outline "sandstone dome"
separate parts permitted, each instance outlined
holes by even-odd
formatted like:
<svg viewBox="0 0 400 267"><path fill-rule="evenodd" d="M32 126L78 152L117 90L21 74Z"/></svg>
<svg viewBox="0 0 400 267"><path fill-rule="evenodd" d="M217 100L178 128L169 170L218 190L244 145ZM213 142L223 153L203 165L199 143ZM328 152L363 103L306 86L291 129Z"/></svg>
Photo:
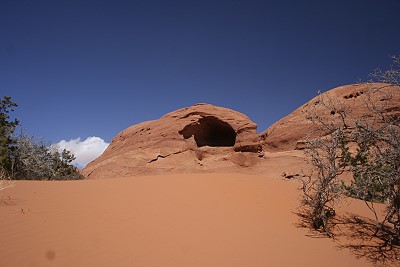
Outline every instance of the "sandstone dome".
<svg viewBox="0 0 400 267"><path fill-rule="evenodd" d="M271 126L260 135L262 145L264 150L272 152L281 151L287 151L304 148L304 140L327 135L329 132L321 130L320 126L315 124L311 121L305 118L314 112L322 119L328 122L337 122L341 119L339 114L329 108L319 104L322 98L325 102L330 102L351 113L354 120L369 113L367 105L375 104L385 113L391 113L395 116L399 116L400 110L400 87L381 83L365 83L363 84L356 84L341 86L327 91L317 96Z"/></svg>
<svg viewBox="0 0 400 267"><path fill-rule="evenodd" d="M83 173L87 178L107 178L115 176L127 176L131 175L192 172L213 172L227 168L231 168L256 165L263 155L256 124L243 114L233 110L208 104L198 104L193 106L180 109L165 115L159 119L138 124L128 128L116 136L103 154L84 168Z"/></svg>

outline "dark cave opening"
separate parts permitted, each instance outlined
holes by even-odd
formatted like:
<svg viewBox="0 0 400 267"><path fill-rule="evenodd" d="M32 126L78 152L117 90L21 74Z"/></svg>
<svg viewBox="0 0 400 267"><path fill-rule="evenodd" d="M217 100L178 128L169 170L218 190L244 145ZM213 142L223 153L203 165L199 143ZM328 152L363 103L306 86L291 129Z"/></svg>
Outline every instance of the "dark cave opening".
<svg viewBox="0 0 400 267"><path fill-rule="evenodd" d="M194 139L198 147L206 146L217 147L229 147L234 146L236 139L236 133L231 126L227 123L218 119L218 118L211 116L201 118L198 122L186 126L183 130L179 132L186 139L191 138L189 137L194 136Z"/></svg>

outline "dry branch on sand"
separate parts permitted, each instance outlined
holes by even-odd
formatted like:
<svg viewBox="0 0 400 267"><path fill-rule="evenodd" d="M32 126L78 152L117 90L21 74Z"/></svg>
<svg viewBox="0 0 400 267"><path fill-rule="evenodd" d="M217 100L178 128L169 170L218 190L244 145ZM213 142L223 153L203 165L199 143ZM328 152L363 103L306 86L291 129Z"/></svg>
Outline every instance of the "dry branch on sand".
<svg viewBox="0 0 400 267"><path fill-rule="evenodd" d="M8 176L4 170L0 169L0 191L1 191L7 188L14 187L15 183L16 182L12 181L10 177L8 177Z"/></svg>

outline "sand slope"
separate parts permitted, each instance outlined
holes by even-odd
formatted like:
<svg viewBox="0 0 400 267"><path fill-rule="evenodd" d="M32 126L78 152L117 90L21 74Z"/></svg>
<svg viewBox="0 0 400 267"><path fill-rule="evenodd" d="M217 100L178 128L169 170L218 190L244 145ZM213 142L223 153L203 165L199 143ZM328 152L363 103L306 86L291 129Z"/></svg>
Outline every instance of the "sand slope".
<svg viewBox="0 0 400 267"><path fill-rule="evenodd" d="M0 266L219 266L374 266L365 258L358 259L348 250L339 250L331 239L307 237L306 229L296 227L299 218L293 213L298 203L295 181L239 174L182 174L177 175L118 178L110 180L94 180L59 182L35 182L23 181L17 182L15 187L3 192L11 198L5 197L0 208ZM357 202L345 208L365 212L364 208Z"/></svg>

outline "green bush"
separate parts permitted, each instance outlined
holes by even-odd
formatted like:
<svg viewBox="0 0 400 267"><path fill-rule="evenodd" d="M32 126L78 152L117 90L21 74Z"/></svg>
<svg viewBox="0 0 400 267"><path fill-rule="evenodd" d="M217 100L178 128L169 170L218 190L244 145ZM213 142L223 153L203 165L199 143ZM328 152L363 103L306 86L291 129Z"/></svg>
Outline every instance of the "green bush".
<svg viewBox="0 0 400 267"><path fill-rule="evenodd" d="M11 101L11 97L5 95L0 102L0 170L8 177L15 179L38 180L61 180L82 179L83 177L80 172L72 163L75 158L71 152L65 149L60 152L60 149L43 141L37 141L34 137L22 133L16 137L14 134L15 129L19 124L18 119L10 120L9 113L13 111L17 104Z"/></svg>

